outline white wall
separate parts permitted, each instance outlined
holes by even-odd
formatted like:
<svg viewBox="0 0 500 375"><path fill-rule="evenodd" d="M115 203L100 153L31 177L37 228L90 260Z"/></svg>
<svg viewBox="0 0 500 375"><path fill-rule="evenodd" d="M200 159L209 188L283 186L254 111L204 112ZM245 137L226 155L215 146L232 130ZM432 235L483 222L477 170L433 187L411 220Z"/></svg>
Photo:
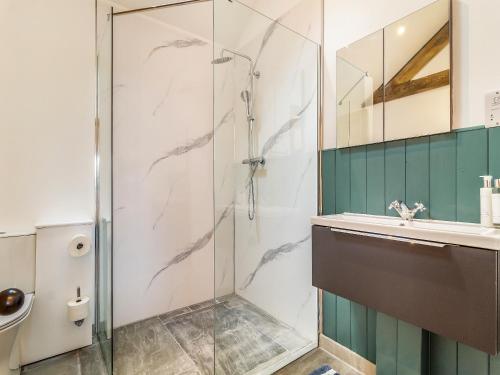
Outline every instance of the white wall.
<svg viewBox="0 0 500 375"><path fill-rule="evenodd" d="M34 0L30 1L4 0L0 2L0 44L3 48L0 63L0 112L2 120L0 124L0 169L2 173L0 188L0 231L15 232L35 232L35 226L56 223L90 222L94 215L94 128L95 106L95 71L94 24L95 12L93 0L72 0L69 6L67 0ZM50 241L42 234L37 240L35 298L33 310L23 329L21 359L25 363L45 358L92 343L92 315L80 329L66 319L66 301L74 297L78 284L93 302L93 254L89 254L85 260L75 261L67 255L68 234L47 229L40 232L52 233ZM90 224L83 228L73 227L92 236L94 226ZM35 279L35 268L26 270Z"/></svg>
<svg viewBox="0 0 500 375"><path fill-rule="evenodd" d="M454 44L453 49L454 65L454 127L458 128L485 124L485 93L500 89L500 69L498 69L500 58L500 44L490 35L498 29L500 21L500 3L496 0L453 0L454 12Z"/></svg>
<svg viewBox="0 0 500 375"><path fill-rule="evenodd" d="M497 2L493 0L453 0L454 15L453 19L454 45L453 55L454 71L454 109L453 128L460 128L484 124L484 94L500 87L500 71L496 68L500 59L500 48L491 41L491 33L497 26L500 19ZM382 0L375 2L368 0L325 0L325 76L324 111L324 149L336 147L336 116L335 99L336 95L335 58L337 50L387 25L432 2L431 0L414 0L410 1Z"/></svg>
<svg viewBox="0 0 500 375"><path fill-rule="evenodd" d="M35 0L31 1L3 0L0 4L0 43L2 50L0 66L0 113L2 120L0 126L0 168L3 177L0 186L0 230L11 232L16 231L33 231L35 224L58 223L90 220L94 215L94 128L95 84L94 31L94 0L72 0L70 7L67 0Z"/></svg>

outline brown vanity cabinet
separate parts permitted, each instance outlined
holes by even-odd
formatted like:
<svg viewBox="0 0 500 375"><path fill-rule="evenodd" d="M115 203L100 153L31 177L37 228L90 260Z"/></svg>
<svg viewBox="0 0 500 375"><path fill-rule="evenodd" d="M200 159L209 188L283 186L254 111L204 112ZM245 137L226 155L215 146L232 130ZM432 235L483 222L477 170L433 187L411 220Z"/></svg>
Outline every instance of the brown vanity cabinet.
<svg viewBox="0 0 500 375"><path fill-rule="evenodd" d="M313 286L343 297L435 333L492 354L497 354L499 346L499 325L498 251L459 246L416 242L358 234L315 225L312 229Z"/></svg>

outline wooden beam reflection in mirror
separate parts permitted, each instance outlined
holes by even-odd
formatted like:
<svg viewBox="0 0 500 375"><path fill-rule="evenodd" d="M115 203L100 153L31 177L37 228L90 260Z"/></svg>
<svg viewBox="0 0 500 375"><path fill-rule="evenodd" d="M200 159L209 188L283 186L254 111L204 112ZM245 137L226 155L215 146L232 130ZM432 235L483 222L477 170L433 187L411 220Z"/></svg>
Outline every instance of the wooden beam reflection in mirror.
<svg viewBox="0 0 500 375"><path fill-rule="evenodd" d="M435 89L450 84L450 69L436 73L414 80L412 80L423 68L449 44L450 36L450 23L446 21L446 24L416 53L389 82L385 86L385 96L384 93L384 85L382 85L373 93L373 105L394 100L408 96Z"/></svg>

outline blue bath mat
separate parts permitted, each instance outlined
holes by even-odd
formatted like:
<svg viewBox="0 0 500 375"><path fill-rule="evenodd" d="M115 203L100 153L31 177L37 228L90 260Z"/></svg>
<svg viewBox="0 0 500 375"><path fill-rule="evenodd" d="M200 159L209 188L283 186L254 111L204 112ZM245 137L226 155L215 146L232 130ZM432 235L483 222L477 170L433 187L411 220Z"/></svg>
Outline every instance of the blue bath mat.
<svg viewBox="0 0 500 375"><path fill-rule="evenodd" d="M310 373L310 375L340 375L329 366L328 365L324 365Z"/></svg>

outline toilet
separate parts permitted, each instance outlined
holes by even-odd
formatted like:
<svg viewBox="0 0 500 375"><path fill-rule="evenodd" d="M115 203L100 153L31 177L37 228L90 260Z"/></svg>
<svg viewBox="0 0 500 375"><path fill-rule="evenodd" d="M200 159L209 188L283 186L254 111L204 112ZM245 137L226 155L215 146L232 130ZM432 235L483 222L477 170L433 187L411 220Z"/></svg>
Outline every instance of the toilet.
<svg viewBox="0 0 500 375"><path fill-rule="evenodd" d="M0 375L16 375L20 373L19 342L19 332L24 320L28 318L32 308L34 300L34 292L26 294L23 306L16 312L10 315L4 316L0 316Z"/></svg>
<svg viewBox="0 0 500 375"><path fill-rule="evenodd" d="M24 302L18 310L8 315L0 315L0 375L16 375L20 373L20 343L22 340L22 327L24 323L29 316L32 309L35 297L35 275L36 253L36 235L31 233L24 234L0 235L0 291L14 288L18 289L24 293Z"/></svg>

